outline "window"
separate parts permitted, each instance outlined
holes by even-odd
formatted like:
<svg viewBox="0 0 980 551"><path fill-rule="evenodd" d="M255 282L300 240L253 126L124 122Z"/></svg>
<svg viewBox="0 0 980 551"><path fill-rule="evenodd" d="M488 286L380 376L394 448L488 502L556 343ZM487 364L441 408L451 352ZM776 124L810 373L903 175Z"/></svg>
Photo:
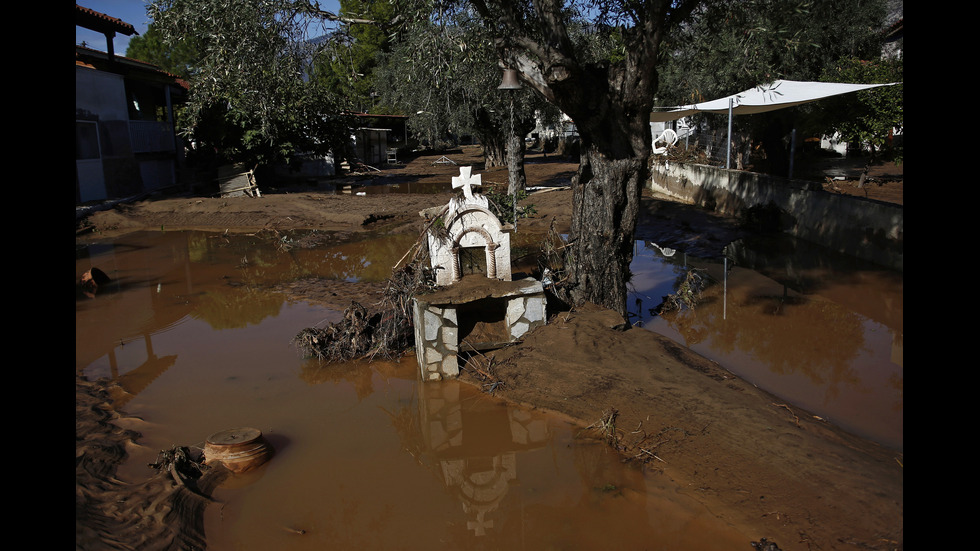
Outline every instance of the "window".
<svg viewBox="0 0 980 551"><path fill-rule="evenodd" d="M164 90L160 87L151 85L147 83L126 81L126 89L130 120L164 122L168 120Z"/></svg>

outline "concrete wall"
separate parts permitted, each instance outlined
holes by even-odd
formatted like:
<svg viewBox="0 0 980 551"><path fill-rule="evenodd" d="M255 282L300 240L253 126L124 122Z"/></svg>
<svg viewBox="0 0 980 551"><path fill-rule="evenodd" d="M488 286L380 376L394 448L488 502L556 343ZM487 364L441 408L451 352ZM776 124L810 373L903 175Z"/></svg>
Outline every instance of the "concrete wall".
<svg viewBox="0 0 980 551"><path fill-rule="evenodd" d="M903 206L856 197L837 195L823 191L820 184L704 165L672 163L667 166L654 162L649 189L688 203L699 205L725 215L740 217L762 210L772 213L778 211L782 231L837 251L903 271Z"/></svg>

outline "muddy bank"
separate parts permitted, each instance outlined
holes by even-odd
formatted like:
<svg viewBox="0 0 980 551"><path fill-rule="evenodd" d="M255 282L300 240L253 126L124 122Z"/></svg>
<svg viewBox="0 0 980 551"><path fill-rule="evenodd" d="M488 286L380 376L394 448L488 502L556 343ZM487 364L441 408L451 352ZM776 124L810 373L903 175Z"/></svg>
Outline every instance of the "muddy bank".
<svg viewBox="0 0 980 551"><path fill-rule="evenodd" d="M643 463L647 469L674 481L724 519L746 532L777 542L782 549L901 549L903 544L903 455L853 436L748 384L718 365L661 336L642 329L617 330L620 320L613 312L590 305L553 317L548 324L526 335L522 343L488 355L482 365L493 373L495 394L526 405L562 412L592 428L589 432L610 442L629 460ZM488 380L473 369L464 372L465 379L485 387Z"/></svg>
<svg viewBox="0 0 980 551"><path fill-rule="evenodd" d="M76 549L206 549L206 541L203 526L203 511L212 502L206 497L228 473L215 471L198 482L194 490L176 482L170 473L160 472L139 483L127 483L116 478L116 470L130 449L139 446L139 428L142 422L113 409L110 385L104 381L93 382L76 375L76 466L75 533Z"/></svg>

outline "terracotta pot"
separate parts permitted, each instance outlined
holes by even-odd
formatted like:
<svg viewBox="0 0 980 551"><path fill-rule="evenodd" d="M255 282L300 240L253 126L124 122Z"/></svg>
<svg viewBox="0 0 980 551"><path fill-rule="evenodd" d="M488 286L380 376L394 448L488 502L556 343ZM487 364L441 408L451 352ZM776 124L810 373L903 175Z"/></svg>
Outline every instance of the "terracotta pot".
<svg viewBox="0 0 980 551"><path fill-rule="evenodd" d="M204 449L205 463L212 465L219 462L236 474L243 473L261 465L271 458L273 450L267 443L258 429L245 427L220 431L207 438Z"/></svg>

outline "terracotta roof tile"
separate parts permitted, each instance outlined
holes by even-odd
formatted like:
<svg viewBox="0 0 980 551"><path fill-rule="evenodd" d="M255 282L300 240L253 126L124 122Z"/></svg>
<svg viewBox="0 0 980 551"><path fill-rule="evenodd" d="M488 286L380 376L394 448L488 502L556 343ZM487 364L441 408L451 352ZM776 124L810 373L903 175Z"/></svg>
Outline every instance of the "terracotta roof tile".
<svg viewBox="0 0 980 551"><path fill-rule="evenodd" d="M128 35L138 34L134 26L121 20L83 6L76 4L76 25L102 32L109 30Z"/></svg>

